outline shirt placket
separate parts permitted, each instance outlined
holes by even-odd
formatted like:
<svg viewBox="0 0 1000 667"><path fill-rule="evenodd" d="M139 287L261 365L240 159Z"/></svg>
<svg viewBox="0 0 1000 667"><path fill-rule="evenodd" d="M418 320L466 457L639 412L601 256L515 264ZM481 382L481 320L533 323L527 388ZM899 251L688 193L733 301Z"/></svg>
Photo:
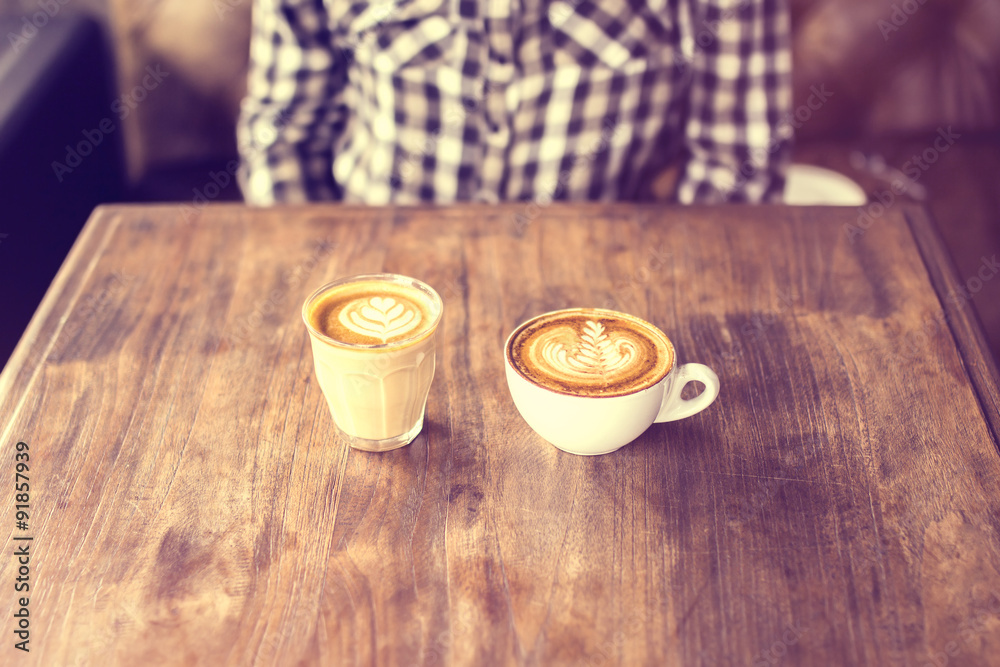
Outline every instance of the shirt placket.
<svg viewBox="0 0 1000 667"><path fill-rule="evenodd" d="M501 198L506 165L506 156L511 136L511 120L513 113L515 65L514 60L514 18L511 0L484 0L480 5L485 13L483 22L488 53L483 74L482 109L483 156L479 190L476 194L475 200L494 203Z"/></svg>

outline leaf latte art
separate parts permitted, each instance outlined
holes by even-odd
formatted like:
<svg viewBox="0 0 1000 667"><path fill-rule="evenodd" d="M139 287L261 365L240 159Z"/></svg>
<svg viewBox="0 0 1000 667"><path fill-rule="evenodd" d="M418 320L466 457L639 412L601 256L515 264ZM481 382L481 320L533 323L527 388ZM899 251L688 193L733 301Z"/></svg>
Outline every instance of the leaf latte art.
<svg viewBox="0 0 1000 667"><path fill-rule="evenodd" d="M595 321L587 321L575 349L568 349L564 343L558 340L550 340L542 345L542 358L551 369L565 375L594 376L603 376L626 369L630 364L636 363L638 356L638 349L633 342L624 338L611 339L605 331L605 327Z"/></svg>
<svg viewBox="0 0 1000 667"><path fill-rule="evenodd" d="M627 314L601 309L581 309L555 311L539 316L522 325L510 338L506 353L514 369L533 383L556 392L584 396L614 396L630 394L651 387L665 377L673 365L674 351L669 339L651 324Z"/></svg>
<svg viewBox="0 0 1000 667"><path fill-rule="evenodd" d="M339 313L338 319L343 326L356 334L379 339L384 343L390 338L405 335L419 326L421 319L421 313L413 304L387 296L374 296L367 299L357 299L346 304Z"/></svg>

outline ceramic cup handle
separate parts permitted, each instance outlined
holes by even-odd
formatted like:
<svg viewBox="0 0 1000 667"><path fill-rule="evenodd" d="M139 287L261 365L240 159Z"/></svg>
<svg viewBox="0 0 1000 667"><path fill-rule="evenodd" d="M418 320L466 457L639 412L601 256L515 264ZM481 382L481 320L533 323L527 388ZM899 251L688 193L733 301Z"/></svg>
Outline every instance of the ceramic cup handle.
<svg viewBox="0 0 1000 667"><path fill-rule="evenodd" d="M720 388L719 378L713 370L703 364L693 363L688 363L674 370L675 375L665 395L655 422L659 423L679 420L693 415L707 408L718 396ZM705 387L701 394L694 398L686 400L681 398L681 393L684 387L692 381L698 381L703 383Z"/></svg>

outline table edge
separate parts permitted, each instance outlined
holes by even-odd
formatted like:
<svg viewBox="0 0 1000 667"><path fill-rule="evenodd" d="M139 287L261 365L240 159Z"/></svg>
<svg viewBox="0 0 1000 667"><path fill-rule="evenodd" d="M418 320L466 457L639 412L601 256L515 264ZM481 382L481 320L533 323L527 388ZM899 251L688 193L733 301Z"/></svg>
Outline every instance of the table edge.
<svg viewBox="0 0 1000 667"><path fill-rule="evenodd" d="M80 271L89 272L93 270L91 263L100 256L99 247L105 243L114 226L113 222L118 219L117 210L120 205L99 205L94 208L45 292L43 297L0 374L0 412L11 417L16 416L18 409L9 409L17 394L28 388L32 378L42 366L38 361L32 362L31 355L44 358L49 350L33 346L39 333L46 325L58 299L70 293L66 288L74 274ZM84 287L85 280L77 279L77 293L72 297L74 301L80 297L79 293ZM8 428L16 420L12 419L7 424ZM57 336L51 336L53 343Z"/></svg>
<svg viewBox="0 0 1000 667"><path fill-rule="evenodd" d="M994 446L1000 455L1000 374L985 336L983 326L975 309L966 303L958 304L948 296L955 294L962 283L956 264L948 251L935 219L925 206L913 204L906 207L903 213L939 301L949 328L992 437Z"/></svg>

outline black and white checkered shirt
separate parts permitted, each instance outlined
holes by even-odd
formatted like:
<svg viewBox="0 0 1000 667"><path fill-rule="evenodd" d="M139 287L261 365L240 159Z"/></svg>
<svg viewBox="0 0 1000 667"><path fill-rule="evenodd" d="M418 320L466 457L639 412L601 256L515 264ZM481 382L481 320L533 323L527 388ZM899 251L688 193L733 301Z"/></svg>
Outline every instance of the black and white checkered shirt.
<svg viewBox="0 0 1000 667"><path fill-rule="evenodd" d="M652 181L674 162L682 165L676 194L679 202L780 201L791 136L790 30L787 0L401 0L352 3L338 0L254 0L249 85L238 127L238 141L244 164L241 179L247 201L259 204L325 199L372 203L531 200L649 199Z"/></svg>

